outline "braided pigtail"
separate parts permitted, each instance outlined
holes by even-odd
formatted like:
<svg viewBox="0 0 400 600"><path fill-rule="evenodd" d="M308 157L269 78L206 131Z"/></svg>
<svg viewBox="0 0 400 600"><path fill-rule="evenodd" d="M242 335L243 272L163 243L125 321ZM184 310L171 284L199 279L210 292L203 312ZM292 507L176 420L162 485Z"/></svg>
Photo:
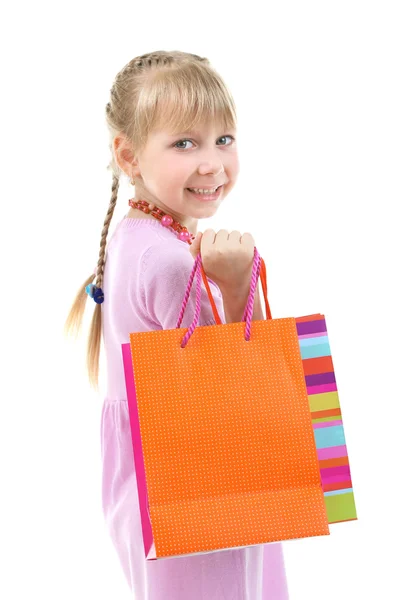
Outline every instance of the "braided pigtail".
<svg viewBox="0 0 400 600"><path fill-rule="evenodd" d="M91 385L97 388L101 339L101 304L104 300L104 294L102 289L105 261L106 243L110 224L114 211L117 199L119 184L119 180L114 174L113 178L111 199L102 230L100 243L99 256L96 271L96 280L94 293L93 297L96 303L89 334L87 350L87 366Z"/></svg>
<svg viewBox="0 0 400 600"><path fill-rule="evenodd" d="M106 242L110 224L114 211L117 200L119 181L118 177L113 174L112 193L110 203L105 219L101 235L98 263L97 262L96 272L90 275L84 282L79 289L65 323L64 328L65 335L74 334L76 338L81 328L85 308L88 296L94 299L96 303L90 327L87 349L87 366L90 384L94 389L98 390L98 378L101 338L101 329L102 325L101 316L101 304L104 300L104 296L102 288L105 262ZM95 284L91 283L96 278Z"/></svg>

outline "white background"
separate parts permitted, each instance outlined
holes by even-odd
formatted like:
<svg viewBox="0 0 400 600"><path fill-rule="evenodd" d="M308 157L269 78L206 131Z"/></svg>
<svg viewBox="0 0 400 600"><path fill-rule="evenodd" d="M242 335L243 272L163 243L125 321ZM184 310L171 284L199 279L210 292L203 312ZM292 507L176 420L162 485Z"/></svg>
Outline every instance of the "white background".
<svg viewBox="0 0 400 600"><path fill-rule="evenodd" d="M399 398L399 227L400 91L399 87L400 23L397 2L348 0L257 3L207 2L196 3L76 2L21 2L3 9L1 44L1 146L2 354L0 440L1 448L0 597L9 600L37 597L43 600L132 599L104 524L101 508L100 417L102 397L90 389L85 372L85 343L94 303L88 302L83 333L78 343L63 338L63 325L77 289L96 265L102 227L111 194L108 141L104 114L114 76L131 58L149 51L178 49L207 56L227 82L235 98L239 116L241 172L236 186L213 219L199 224L199 228L250 230L266 263L272 317L301 316L318 312L325 313L340 398L359 521L331 526L331 536L284 543L291 600L370 598L400 598L397 576L398 546L398 492L399 453L396 435ZM123 181L110 232L127 210L133 188Z"/></svg>

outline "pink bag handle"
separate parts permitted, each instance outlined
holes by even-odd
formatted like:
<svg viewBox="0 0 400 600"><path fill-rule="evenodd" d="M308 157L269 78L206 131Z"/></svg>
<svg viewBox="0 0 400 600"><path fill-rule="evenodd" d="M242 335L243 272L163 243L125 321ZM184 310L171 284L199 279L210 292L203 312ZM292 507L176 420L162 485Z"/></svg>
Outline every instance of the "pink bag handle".
<svg viewBox="0 0 400 600"><path fill-rule="evenodd" d="M201 281L203 268L202 263L201 254L199 253L196 258L194 264L189 280L176 327L179 328L182 322L192 286L193 280L196 274L196 305L194 319L183 339L181 347L184 348L194 331L198 323L201 307ZM246 341L249 341L255 296L258 280L260 273L262 259L256 247L254 249L254 259L253 263L249 294L244 313L241 321L246 321L245 334Z"/></svg>

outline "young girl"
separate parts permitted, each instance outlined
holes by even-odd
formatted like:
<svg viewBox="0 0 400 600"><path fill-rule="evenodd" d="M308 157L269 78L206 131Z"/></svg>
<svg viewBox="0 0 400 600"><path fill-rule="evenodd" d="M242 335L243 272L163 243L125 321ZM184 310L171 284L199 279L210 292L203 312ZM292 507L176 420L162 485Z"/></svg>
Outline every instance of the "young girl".
<svg viewBox="0 0 400 600"><path fill-rule="evenodd" d="M102 501L106 524L128 582L137 600L285 600L288 596L281 543L277 543L153 561L145 561L121 349L121 344L129 342L129 332L175 328L194 260L199 251L221 321L225 323L241 321L248 295L255 242L249 233L206 230L203 236L196 235L198 220L211 217L234 186L239 170L236 140L236 114L233 99L221 78L204 58L188 53L159 51L132 59L116 77L106 109L112 154L111 167L113 174L111 199L102 231L97 269L81 286L66 323L67 331L80 328L86 300L89 296L95 304L88 346L88 368L90 381L97 388L100 341L103 333L107 370L107 388L101 416L101 446L103 466ZM106 248L107 234L117 199L119 178L124 173L135 186L135 198L129 201L130 210L117 225ZM216 324L204 285L199 326ZM192 291L181 327L190 327L195 312L195 295ZM252 319L264 319L258 292Z"/></svg>

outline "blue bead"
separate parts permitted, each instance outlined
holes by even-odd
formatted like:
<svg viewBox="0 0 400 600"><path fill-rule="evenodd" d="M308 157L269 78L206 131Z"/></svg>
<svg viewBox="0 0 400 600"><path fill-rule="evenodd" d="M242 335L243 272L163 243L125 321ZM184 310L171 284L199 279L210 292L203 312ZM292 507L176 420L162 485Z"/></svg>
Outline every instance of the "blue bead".
<svg viewBox="0 0 400 600"><path fill-rule="evenodd" d="M102 289L100 288L96 288L94 292L93 297L94 301L98 304L101 304L104 300L104 294Z"/></svg>
<svg viewBox="0 0 400 600"><path fill-rule="evenodd" d="M88 284L85 289L86 293L91 297L93 297L93 288L95 288L94 284Z"/></svg>

